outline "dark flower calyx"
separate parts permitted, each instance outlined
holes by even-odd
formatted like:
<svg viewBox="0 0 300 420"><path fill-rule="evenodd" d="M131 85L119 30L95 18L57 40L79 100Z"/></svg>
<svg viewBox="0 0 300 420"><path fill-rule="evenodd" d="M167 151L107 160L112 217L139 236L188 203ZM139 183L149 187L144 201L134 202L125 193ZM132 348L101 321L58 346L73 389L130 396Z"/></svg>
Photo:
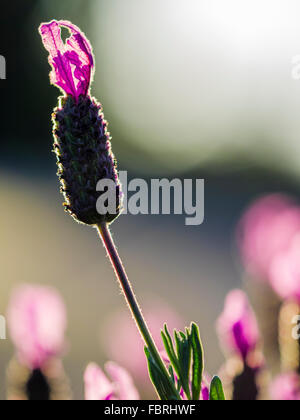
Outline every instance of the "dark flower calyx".
<svg viewBox="0 0 300 420"><path fill-rule="evenodd" d="M26 385L26 393L29 401L49 401L50 399L51 391L50 386L47 379L44 375L40 369L37 369L32 372L30 377Z"/></svg>
<svg viewBox="0 0 300 420"><path fill-rule="evenodd" d="M77 101L70 95L66 97L60 97L58 107L54 110L53 117L54 151L57 157L58 173L61 185L61 190L65 198L65 210L78 222L90 225L95 225L103 222L110 223L120 214L121 191L117 171L115 158L111 150L110 136L107 130L107 123L104 118L102 107L95 99L81 95ZM104 215L97 213L97 201L103 192L97 192L97 185L100 180L110 180L114 182L116 190L116 212L112 214L108 213Z"/></svg>

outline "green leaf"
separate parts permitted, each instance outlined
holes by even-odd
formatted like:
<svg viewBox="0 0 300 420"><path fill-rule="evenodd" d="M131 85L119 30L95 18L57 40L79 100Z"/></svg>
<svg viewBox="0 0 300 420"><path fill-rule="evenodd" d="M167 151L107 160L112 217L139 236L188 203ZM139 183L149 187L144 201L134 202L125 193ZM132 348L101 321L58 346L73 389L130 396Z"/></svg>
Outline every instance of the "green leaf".
<svg viewBox="0 0 300 420"><path fill-rule="evenodd" d="M172 366L169 366L169 373L171 377L172 381L174 384L175 385L176 385L175 380L174 372Z"/></svg>
<svg viewBox="0 0 300 420"><path fill-rule="evenodd" d="M192 322L190 330L186 330L189 337L190 344L192 348L193 361L192 372L192 399L195 401L200 399L202 381L204 366L203 348L202 345L198 326Z"/></svg>
<svg viewBox="0 0 300 420"><path fill-rule="evenodd" d="M175 394L174 390L171 386L170 383L157 365L151 355L150 351L145 347L145 352L148 362L149 373L153 384L154 385L161 400L179 400L178 395Z"/></svg>
<svg viewBox="0 0 300 420"><path fill-rule="evenodd" d="M180 380L178 378L177 380L177 390L179 394L181 393L182 389L182 385Z"/></svg>
<svg viewBox="0 0 300 420"><path fill-rule="evenodd" d="M179 369L179 378L182 384L183 389L188 399L191 400L190 383L190 376L191 354L191 348L189 339L185 335L185 334L181 332L179 333L175 331L175 337L177 353Z"/></svg>
<svg viewBox="0 0 300 420"><path fill-rule="evenodd" d="M161 332L162 337L165 349L170 360L171 365L174 367L175 371L177 374L178 376L179 367L178 360L174 349L173 342L170 335L168 331L167 325L164 326L164 331Z"/></svg>
<svg viewBox="0 0 300 420"><path fill-rule="evenodd" d="M219 377L215 376L212 381L211 383L210 394L210 400L213 401L224 401L226 400L224 392L222 383Z"/></svg>
<svg viewBox="0 0 300 420"><path fill-rule="evenodd" d="M162 331L162 337L166 351L169 357L171 365L172 365L177 375L178 379L178 383L180 383L188 399L191 400L191 396L189 383L190 379L190 369L191 351L189 339L181 332L174 331L174 335L176 344L176 353L175 351L173 342L171 337L169 333L167 325L164 326L164 331Z"/></svg>

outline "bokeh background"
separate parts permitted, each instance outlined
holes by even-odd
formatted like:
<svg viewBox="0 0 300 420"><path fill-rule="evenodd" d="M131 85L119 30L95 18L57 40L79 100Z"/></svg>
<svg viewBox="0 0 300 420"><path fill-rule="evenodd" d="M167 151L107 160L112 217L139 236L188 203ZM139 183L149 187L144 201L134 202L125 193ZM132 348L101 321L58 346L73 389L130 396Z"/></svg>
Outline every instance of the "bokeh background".
<svg viewBox="0 0 300 420"><path fill-rule="evenodd" d="M81 27L93 44L97 66L92 92L103 104L113 138L113 148L121 169L129 171L129 177L206 178L205 224L198 227L186 227L182 216L122 216L114 223L113 230L120 251L141 302L151 316L164 306L168 306L166 317L180 328L192 320L199 322L206 353L207 372L216 373L223 361L215 330L215 322L222 309L225 295L230 289L241 286L243 274L237 255L234 234L237 222L250 201L264 193L283 192L299 196L300 167L299 162L300 143L299 139L300 82L292 78L292 58L300 53L300 5L298 0L91 0L2 0L0 22L0 52L7 60L7 80L0 80L0 119L1 123L0 184L1 207L0 230L0 313L4 315L12 288L21 283L36 283L55 286L66 300L69 324L68 333L69 350L64 360L65 369L71 380L75 399L83 398L83 371L89 360L101 364L126 353L126 337L120 341L123 323L129 316L101 244L93 230L76 224L64 213L56 175L56 166L52 148L50 114L56 103L57 89L49 85L47 56L37 31L40 22L66 18ZM0 399L5 398L5 369L14 352L9 339L0 343ZM139 380L133 365L130 372ZM144 395L150 397L151 393L145 386ZM112 351L114 336L118 345Z"/></svg>

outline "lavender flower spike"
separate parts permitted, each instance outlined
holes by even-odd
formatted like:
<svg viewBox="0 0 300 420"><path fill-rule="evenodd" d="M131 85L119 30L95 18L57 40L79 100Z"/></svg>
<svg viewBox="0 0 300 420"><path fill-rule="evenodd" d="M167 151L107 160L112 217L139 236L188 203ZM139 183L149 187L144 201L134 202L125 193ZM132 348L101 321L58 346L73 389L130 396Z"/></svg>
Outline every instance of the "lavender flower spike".
<svg viewBox="0 0 300 420"><path fill-rule="evenodd" d="M59 98L59 104L52 116L53 123L54 149L57 158L58 174L61 185L61 191L65 198L64 208L78 222L90 225L96 225L104 222L109 224L120 214L120 189L115 158L111 150L110 136L107 130L107 123L104 118L101 105L95 99L90 96L90 86L94 72L94 59L91 45L83 33L72 23L65 21L54 21L40 25L39 29L43 43L49 54L49 62L52 68L50 76L51 83L60 88L66 94ZM116 210L101 214L97 213L97 201L106 191L96 193L97 185L100 180L112 180L116 188L112 192ZM61 36L61 26L70 30L71 35L64 44Z"/></svg>
<svg viewBox="0 0 300 420"><path fill-rule="evenodd" d="M95 99L90 96L90 86L94 69L94 60L91 45L79 29L70 22L62 21L53 21L41 25L39 29L43 43L49 54L49 62L52 67L51 82L57 86L64 92L64 96L59 98L59 103L52 116L53 123L54 149L57 158L58 174L61 185L61 190L65 199L65 210L78 222L96 227L100 237L107 251L121 287L148 351L164 379L165 393L171 399L180 399L179 394L160 356L143 316L110 232L109 225L120 215L122 208L122 193L117 171L117 164L111 149L110 136L102 110L102 106ZM70 38L64 43L61 38L61 27L67 28L71 34Z"/></svg>

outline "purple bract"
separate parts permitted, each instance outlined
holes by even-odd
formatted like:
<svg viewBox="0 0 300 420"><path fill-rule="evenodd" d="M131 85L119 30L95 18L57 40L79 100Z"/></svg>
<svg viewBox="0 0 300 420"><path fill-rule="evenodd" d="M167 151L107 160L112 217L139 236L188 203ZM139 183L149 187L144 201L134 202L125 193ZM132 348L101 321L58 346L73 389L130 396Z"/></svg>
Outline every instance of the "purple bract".
<svg viewBox="0 0 300 420"><path fill-rule="evenodd" d="M55 85L68 95L71 95L77 101L80 95L86 96L89 92L91 82L93 77L94 67L94 58L92 48L88 40L78 27L67 21L54 21L47 23L40 24L39 30L45 47L49 54L49 63L52 68L50 75L51 83ZM66 28L70 31L71 35L64 44L61 35L61 28Z"/></svg>

